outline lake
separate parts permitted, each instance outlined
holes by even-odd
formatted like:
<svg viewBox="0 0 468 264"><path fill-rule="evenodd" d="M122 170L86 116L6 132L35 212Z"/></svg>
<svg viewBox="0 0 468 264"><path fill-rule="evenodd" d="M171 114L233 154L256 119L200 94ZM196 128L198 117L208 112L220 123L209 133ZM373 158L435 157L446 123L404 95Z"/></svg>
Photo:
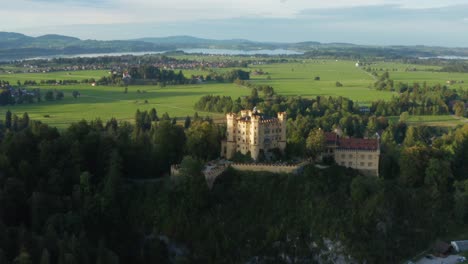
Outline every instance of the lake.
<svg viewBox="0 0 468 264"><path fill-rule="evenodd" d="M468 57L464 56L438 56L434 57L419 57L419 59L437 59L454 60L468 60Z"/></svg>
<svg viewBox="0 0 468 264"><path fill-rule="evenodd" d="M300 52L291 50L281 49L267 50L269 49L251 50L240 50L218 49L183 49L180 51L184 51L186 53L190 54L194 54L198 53L210 55L273 55L271 56L278 55L300 55L304 53Z"/></svg>
<svg viewBox="0 0 468 264"><path fill-rule="evenodd" d="M272 56L279 55L300 55L304 53L296 51L291 50L281 49L267 50L269 49L251 50L240 50L218 49L180 49L177 51L182 51L188 54L195 54L218 55L268 55ZM116 57L126 55L140 56L144 55L159 54L163 54L170 51L148 51L146 52L126 52L104 53L75 54L73 55L60 55L40 56L29 58L23 59L26 60L51 59L58 58L76 58L80 57L85 58L91 58L109 56L114 56Z"/></svg>

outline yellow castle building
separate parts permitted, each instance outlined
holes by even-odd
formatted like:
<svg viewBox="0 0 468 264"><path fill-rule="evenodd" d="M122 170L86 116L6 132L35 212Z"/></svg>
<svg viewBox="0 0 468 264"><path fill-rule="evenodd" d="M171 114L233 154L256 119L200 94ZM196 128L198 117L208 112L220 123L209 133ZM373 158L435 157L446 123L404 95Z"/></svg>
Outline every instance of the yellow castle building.
<svg viewBox="0 0 468 264"><path fill-rule="evenodd" d="M277 114L277 118L269 118L262 114L254 108L253 111L247 110L241 111L240 115L232 113L227 114L227 123L226 140L222 140L221 156L230 159L234 156L237 151L245 155L249 153L254 160L258 160L260 155L267 157L270 153L276 149L278 149L282 152L284 152L286 145L286 129L287 115L283 112Z"/></svg>

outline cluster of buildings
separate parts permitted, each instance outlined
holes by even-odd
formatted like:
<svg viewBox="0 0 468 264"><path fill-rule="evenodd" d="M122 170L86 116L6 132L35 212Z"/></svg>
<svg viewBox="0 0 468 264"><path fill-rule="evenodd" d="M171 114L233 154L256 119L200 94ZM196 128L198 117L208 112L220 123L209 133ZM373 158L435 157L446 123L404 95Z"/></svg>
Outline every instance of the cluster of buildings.
<svg viewBox="0 0 468 264"><path fill-rule="evenodd" d="M262 157L267 159L277 151L284 152L286 147L286 133L287 113L278 113L276 118L269 118L254 109L253 111L247 110L241 111L240 115L232 113L227 114L227 124L226 139L222 141L221 156L229 159L233 158L236 153L240 153L246 155L250 155L252 159L257 160ZM326 143L325 141L326 149L320 156L322 158L329 157L333 158L338 165L355 169L366 175L378 176L379 172L380 149L379 138L373 139L363 139L342 137L339 132L325 132Z"/></svg>

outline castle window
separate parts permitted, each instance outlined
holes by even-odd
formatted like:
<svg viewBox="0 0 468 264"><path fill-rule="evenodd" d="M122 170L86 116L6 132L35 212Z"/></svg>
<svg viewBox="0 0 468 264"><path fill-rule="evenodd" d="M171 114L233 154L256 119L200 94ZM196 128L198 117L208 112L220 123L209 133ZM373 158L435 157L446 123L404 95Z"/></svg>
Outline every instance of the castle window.
<svg viewBox="0 0 468 264"><path fill-rule="evenodd" d="M353 154L349 154L349 158L353 158Z"/></svg>
<svg viewBox="0 0 468 264"><path fill-rule="evenodd" d="M353 166L353 163L352 162L348 162L348 166L351 167Z"/></svg>
<svg viewBox="0 0 468 264"><path fill-rule="evenodd" d="M368 155L368 158L371 159L372 159L372 155Z"/></svg>
<svg viewBox="0 0 468 264"><path fill-rule="evenodd" d="M368 164L368 167L372 167L373 165L372 161L371 163L370 161Z"/></svg>
<svg viewBox="0 0 468 264"><path fill-rule="evenodd" d="M345 158L345 154L341 154L341 158L344 159Z"/></svg>
<svg viewBox="0 0 468 264"><path fill-rule="evenodd" d="M360 166L363 167L364 166L364 162L360 162Z"/></svg>
<svg viewBox="0 0 468 264"><path fill-rule="evenodd" d="M362 154L361 157L361 159L364 159L365 157L366 156Z"/></svg>

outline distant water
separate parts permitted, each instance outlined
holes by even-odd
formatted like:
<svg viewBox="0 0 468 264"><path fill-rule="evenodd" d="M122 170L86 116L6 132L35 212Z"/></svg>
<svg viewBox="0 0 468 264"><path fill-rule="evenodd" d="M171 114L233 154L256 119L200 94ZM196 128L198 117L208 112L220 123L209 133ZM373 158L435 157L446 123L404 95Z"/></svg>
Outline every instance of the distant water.
<svg viewBox="0 0 468 264"><path fill-rule="evenodd" d="M299 55L304 54L301 52L294 51L290 50L282 49L267 50L269 49L249 50L240 50L220 49L182 49L185 53L194 54L194 53L198 53L210 55Z"/></svg>
<svg viewBox="0 0 468 264"><path fill-rule="evenodd" d="M92 58L110 56L116 57L126 55L140 56L150 54L160 54L165 53L165 51L155 52L147 51L149 52L125 52L105 53L94 53L84 54L64 55L55 55L41 56L23 59L26 60L34 60L45 59L66 58L80 58L78 57L85 58Z"/></svg>
<svg viewBox="0 0 468 264"><path fill-rule="evenodd" d="M282 49L268 50L269 49L251 50L240 50L218 49L181 49L178 51L182 51L189 54L196 54L198 53L210 55L273 55L300 55L304 53L295 51ZM23 59L26 60L50 59L59 58L91 58L109 56L118 56L129 55L138 56L154 54L163 54L168 51L164 51L154 52L149 51L147 52L127 52L105 53L76 54L72 55L60 55L40 56L29 58Z"/></svg>
<svg viewBox="0 0 468 264"><path fill-rule="evenodd" d="M455 60L468 60L468 57L464 56L438 56L434 57L420 57L420 59L438 59Z"/></svg>

